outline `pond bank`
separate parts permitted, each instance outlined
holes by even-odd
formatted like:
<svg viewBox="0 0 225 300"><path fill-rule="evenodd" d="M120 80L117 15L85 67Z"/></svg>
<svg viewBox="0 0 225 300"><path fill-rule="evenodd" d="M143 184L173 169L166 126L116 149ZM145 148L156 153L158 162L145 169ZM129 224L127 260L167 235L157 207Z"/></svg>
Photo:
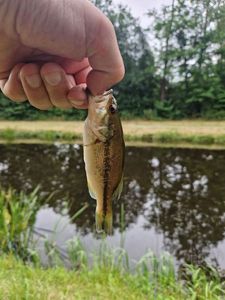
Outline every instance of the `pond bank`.
<svg viewBox="0 0 225 300"><path fill-rule="evenodd" d="M102 245L97 252L87 251L76 236L69 242L67 252L62 252L50 238L45 240L46 252L48 259L47 267L43 267L39 256L35 248L36 241L33 237L33 232L37 232L35 225L36 213L43 200L39 194L42 190L36 189L29 194L21 192L19 193L12 189L5 190L1 187L0 203L0 300L7 300L21 299L38 300L52 299L56 300L67 299L100 299L116 299L144 299L153 300L157 299L176 300L190 299L209 300L224 299L225 292L224 275L220 268L216 271L207 265L196 267L182 265L177 273L173 261L168 254L157 257L152 252L148 252L137 261L135 265L131 266L131 259L124 248L113 248L106 245L106 238L102 236ZM81 218L82 212L76 211L72 218ZM69 262L68 269L63 267L65 259ZM121 228L123 227L121 220Z"/></svg>
<svg viewBox="0 0 225 300"><path fill-rule="evenodd" d="M14 300L16 294L16 299L44 300L51 299L58 300L65 299L69 300L76 299L109 299L124 299L122 300L143 299L149 300L162 299L170 300L179 299L179 300L186 299L205 299L210 300L223 299L224 291L219 279L213 276L210 280L201 269L190 268L189 279L191 281L177 280L172 270L162 271L162 273L153 274L144 270L144 266L141 274L132 274L129 272L112 265L97 265L91 269L84 267L78 270L68 270L63 267L57 266L53 268L45 269L39 266L25 264L11 255L0 257L0 299L9 300Z"/></svg>
<svg viewBox="0 0 225 300"><path fill-rule="evenodd" d="M185 147L202 147L225 148L225 121L143 121L138 121L123 121L123 125L126 143L131 143L147 145L165 145ZM0 140L10 142L14 142L18 140L27 141L35 140L47 142L53 142L57 141L70 143L82 141L83 122L77 121L72 122L68 121L0 121Z"/></svg>

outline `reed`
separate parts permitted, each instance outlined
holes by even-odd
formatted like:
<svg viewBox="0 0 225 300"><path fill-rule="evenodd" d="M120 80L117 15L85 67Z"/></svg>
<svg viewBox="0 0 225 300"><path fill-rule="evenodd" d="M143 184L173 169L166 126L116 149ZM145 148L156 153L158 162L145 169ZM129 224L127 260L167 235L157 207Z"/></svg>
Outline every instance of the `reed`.
<svg viewBox="0 0 225 300"><path fill-rule="evenodd" d="M80 240L76 237L68 243L66 252L62 252L58 246L46 239L46 254L51 262L48 268L44 268L40 265L40 261L32 245L32 233L34 229L35 216L39 208L40 199L37 188L30 194L18 193L11 189L5 190L0 188L0 299L8 300L21 299L54 299L58 300L65 299L140 299L146 299L150 300L161 299L171 300L178 299L214 300L225 299L225 286L218 272L211 268L185 266L181 276L176 272L173 260L167 253L161 257L156 257L152 252L148 252L135 264L131 263L129 256L123 247L115 248L108 247L107 238L103 235L100 247L95 253L87 253ZM123 234L124 222L124 208L121 206L121 234ZM75 214L73 218L78 218L85 208L85 207ZM66 261L69 268L65 268Z"/></svg>
<svg viewBox="0 0 225 300"><path fill-rule="evenodd" d="M35 253L30 248L32 240L32 230L34 225L35 219L36 214L39 208L39 202L40 198L38 195L38 187L32 193L26 194L22 192L18 193L14 190L10 188L7 191L0 187L0 254L6 253L8 254L12 254L24 260L30 260L36 257Z"/></svg>

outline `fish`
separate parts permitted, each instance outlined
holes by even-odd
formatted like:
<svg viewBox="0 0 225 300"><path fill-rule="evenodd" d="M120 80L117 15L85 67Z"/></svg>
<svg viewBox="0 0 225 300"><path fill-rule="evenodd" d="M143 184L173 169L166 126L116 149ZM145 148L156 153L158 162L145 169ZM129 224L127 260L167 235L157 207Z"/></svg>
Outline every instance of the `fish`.
<svg viewBox="0 0 225 300"><path fill-rule="evenodd" d="M124 160L125 146L122 126L118 111L118 106L112 90L110 90L101 95L95 96L89 95L89 101L88 114L84 124L83 141L83 150L87 183L90 196L96 200L96 210L95 214L96 226L96 230L98 233L103 232L110 235L113 230L113 209L112 211L113 202L120 198L123 188Z"/></svg>

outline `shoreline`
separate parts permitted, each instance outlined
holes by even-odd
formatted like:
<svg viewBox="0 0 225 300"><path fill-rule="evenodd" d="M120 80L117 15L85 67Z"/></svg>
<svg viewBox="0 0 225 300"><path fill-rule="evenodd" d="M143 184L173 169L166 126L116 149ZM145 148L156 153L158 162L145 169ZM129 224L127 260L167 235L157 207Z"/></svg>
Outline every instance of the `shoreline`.
<svg viewBox="0 0 225 300"><path fill-rule="evenodd" d="M166 148L187 149L207 150L218 151L223 151L225 150L225 146L217 145L203 145L183 143L166 143L168 144L162 143L158 143L130 142L126 142L125 145L127 147L134 147L141 148L145 147L158 148ZM62 140L51 141L47 141L39 139L16 139L12 141L8 141L0 138L0 145L5 145L32 144L44 144L49 145L58 143L59 144L69 144L71 145L76 144L82 147L83 144L81 140L75 140L74 142L70 141Z"/></svg>
<svg viewBox="0 0 225 300"><path fill-rule="evenodd" d="M225 121L141 121L137 121L123 121L124 135L125 141L127 146L137 146L166 147L189 148L212 149L225 149ZM70 122L72 121L0 121L0 143L51 143L55 142L66 143L76 143L81 144L82 142L83 122L79 121Z"/></svg>

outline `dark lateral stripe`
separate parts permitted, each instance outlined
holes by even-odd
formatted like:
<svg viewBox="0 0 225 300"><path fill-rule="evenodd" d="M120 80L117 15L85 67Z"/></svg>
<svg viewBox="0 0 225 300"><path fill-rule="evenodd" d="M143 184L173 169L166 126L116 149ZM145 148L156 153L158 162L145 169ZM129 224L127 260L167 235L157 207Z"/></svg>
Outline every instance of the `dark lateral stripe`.
<svg viewBox="0 0 225 300"><path fill-rule="evenodd" d="M107 208L108 192L108 188L110 172L111 167L110 166L110 140L109 140L104 143L104 162L103 160L104 166L104 184L103 201L103 215L106 216L107 212Z"/></svg>

